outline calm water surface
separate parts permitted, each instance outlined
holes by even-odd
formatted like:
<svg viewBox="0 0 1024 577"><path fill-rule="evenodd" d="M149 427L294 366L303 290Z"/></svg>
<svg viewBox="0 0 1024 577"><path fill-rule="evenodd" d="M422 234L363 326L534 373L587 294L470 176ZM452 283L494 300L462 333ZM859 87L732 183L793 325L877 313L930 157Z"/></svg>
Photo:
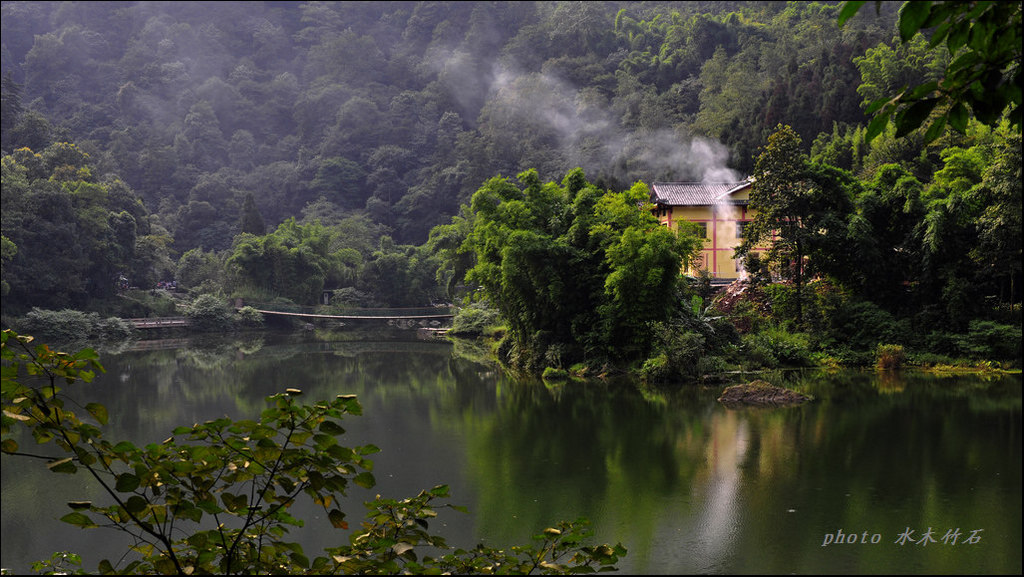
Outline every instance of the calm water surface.
<svg viewBox="0 0 1024 577"><path fill-rule="evenodd" d="M369 491L354 487L347 510L350 523L362 518L362 503L378 493L398 499L442 483L451 486L452 501L471 513L444 513L431 528L458 546L520 544L557 521L589 517L598 542L622 542L630 552L619 566L624 573L665 574L722 573L918 573L1021 573L1021 376L987 378L973 376L937 377L908 372L880 376L872 372L792 372L768 377L816 397L817 401L794 409L729 411L715 401L722 388L645 389L628 382L569 383L558 386L513 379L485 363L471 347L406 339L312 342L309 337L261 335L232 340L194 340L183 347L102 355L107 372L79 393L107 405L114 422L108 437L143 443L162 441L175 426L221 417L250 418L259 414L266 396L297 386L309 400L354 392L361 399L365 415L346 420L348 445L374 443L383 450L374 457L378 485ZM69 499L104 499L87 477L52 474L38 463L2 457L2 566L20 572L57 549L81 552L90 571L102 557L116 561L126 542L113 531L75 529L59 522ZM346 540L311 506L299 511L308 525L297 532L311 557Z"/></svg>

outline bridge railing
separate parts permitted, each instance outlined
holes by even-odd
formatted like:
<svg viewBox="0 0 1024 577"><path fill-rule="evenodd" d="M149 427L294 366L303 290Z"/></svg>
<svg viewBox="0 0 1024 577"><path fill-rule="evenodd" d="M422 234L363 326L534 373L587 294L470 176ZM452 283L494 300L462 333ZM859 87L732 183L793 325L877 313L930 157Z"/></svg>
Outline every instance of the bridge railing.
<svg viewBox="0 0 1024 577"><path fill-rule="evenodd" d="M298 315L306 315L377 318L381 317L392 318L400 318L435 316L446 316L454 314L454 307L406 307L366 308L331 306L321 306L315 307L294 305L284 306L275 305L268 303L247 303L246 305L260 311Z"/></svg>
<svg viewBox="0 0 1024 577"><path fill-rule="evenodd" d="M185 317L162 317L160 318L132 318L124 320L132 323L135 328L141 329L158 328L173 327L188 326L189 320Z"/></svg>

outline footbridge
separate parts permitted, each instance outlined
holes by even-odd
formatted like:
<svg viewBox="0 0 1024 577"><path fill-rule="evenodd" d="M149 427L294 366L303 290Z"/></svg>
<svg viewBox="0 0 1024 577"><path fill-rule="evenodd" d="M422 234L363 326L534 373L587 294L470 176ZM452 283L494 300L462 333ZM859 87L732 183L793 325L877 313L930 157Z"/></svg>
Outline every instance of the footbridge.
<svg viewBox="0 0 1024 577"><path fill-rule="evenodd" d="M265 305L249 304L253 309L265 316L286 318L288 317L312 320L363 321L374 321L410 323L451 320L455 315L450 307L399 308L348 309L339 314L328 314L321 311L313 310L308 312L304 310L277 310Z"/></svg>

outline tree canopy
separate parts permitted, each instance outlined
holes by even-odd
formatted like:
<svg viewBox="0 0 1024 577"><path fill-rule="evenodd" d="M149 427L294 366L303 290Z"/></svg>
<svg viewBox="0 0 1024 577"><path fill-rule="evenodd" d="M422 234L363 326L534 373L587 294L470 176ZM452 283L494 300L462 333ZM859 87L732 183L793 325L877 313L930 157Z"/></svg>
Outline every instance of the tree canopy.
<svg viewBox="0 0 1024 577"><path fill-rule="evenodd" d="M587 181L581 169L569 172L560 183L542 183L535 170L519 174L519 186L504 177L491 179L473 195L471 204L472 226L463 246L475 254L475 265L467 272L467 280L480 285L483 297L502 313L510 327L508 356L517 365L532 368L548 366L562 368L585 359L605 358L617 361L635 359L647 353L651 343L650 323L666 319L679 303L676 288L682 266L690 262L702 242L695 236L677 235L660 225L650 212L648 187L641 182L622 192L603 191Z"/></svg>

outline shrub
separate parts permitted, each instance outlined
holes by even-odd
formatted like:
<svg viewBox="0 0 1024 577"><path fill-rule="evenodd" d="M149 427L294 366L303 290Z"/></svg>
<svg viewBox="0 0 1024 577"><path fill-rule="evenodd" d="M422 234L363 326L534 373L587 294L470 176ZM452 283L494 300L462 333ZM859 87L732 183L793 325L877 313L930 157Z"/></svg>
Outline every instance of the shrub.
<svg viewBox="0 0 1024 577"><path fill-rule="evenodd" d="M978 359L1001 360L1014 360L1019 361L1021 357L1021 347L1022 331L1020 326L1005 325L990 321L975 320L970 322L968 333L958 338L958 343L962 352L967 355Z"/></svg>
<svg viewBox="0 0 1024 577"><path fill-rule="evenodd" d="M238 310L236 314L238 322L241 326L253 328L263 327L264 321L264 316L257 310L250 306L244 306Z"/></svg>
<svg viewBox="0 0 1024 577"><path fill-rule="evenodd" d="M454 335L478 336L485 334L496 325L500 324L500 313L483 302L478 302L459 309L452 323L452 327L449 332Z"/></svg>
<svg viewBox="0 0 1024 577"><path fill-rule="evenodd" d="M655 323L653 327L654 335L654 354L645 361L640 369L640 376L647 380L665 380L675 377L697 377L701 375L699 363L705 354L706 344L705 338L699 333L687 330L676 323Z"/></svg>
<svg viewBox="0 0 1024 577"><path fill-rule="evenodd" d="M750 360L763 367L770 368L781 366L791 366L795 367L808 366L812 365L812 359L809 336L802 333L792 333L780 327L771 327L761 332L746 336L743 341L747 348L747 354Z"/></svg>
<svg viewBox="0 0 1024 577"><path fill-rule="evenodd" d="M332 295L330 301L330 305L344 309L347 307L368 307L372 306L376 303L372 295L358 290L353 287L346 287L332 291Z"/></svg>
<svg viewBox="0 0 1024 577"><path fill-rule="evenodd" d="M901 345L879 344L876 349L875 355L876 359L876 368L883 370L891 370L901 368L907 358L904 349Z"/></svg>
<svg viewBox="0 0 1024 577"><path fill-rule="evenodd" d="M552 367L546 367L542 374L542 378L545 380L559 381L568 379L569 375L568 371L564 369Z"/></svg>
<svg viewBox="0 0 1024 577"><path fill-rule="evenodd" d="M52 341L64 344L87 339L105 341L123 340L131 337L135 329L129 322L115 317L101 318L98 314L66 309L57 311L34 308L16 321L16 325L22 332L30 332Z"/></svg>
<svg viewBox="0 0 1024 577"><path fill-rule="evenodd" d="M186 311L186 316L189 320L192 328L198 331L217 331L228 330L233 327L233 316L231 310L223 298L210 294L204 294L196 298Z"/></svg>
<svg viewBox="0 0 1024 577"><path fill-rule="evenodd" d="M644 361L639 371L639 377L647 381L659 381L668 379L671 374L668 357L666 354L662 353Z"/></svg>
<svg viewBox="0 0 1024 577"><path fill-rule="evenodd" d="M795 319L797 308L797 291L795 286L789 284L775 283L762 287L765 293L771 306L772 316L779 321L790 319Z"/></svg>
<svg viewBox="0 0 1024 577"><path fill-rule="evenodd" d="M829 340L840 343L855 350L866 351L873 351L878 342L894 343L901 339L902 335L896 331L897 323L892 314L872 303L867 301L857 301L847 303L835 312L829 323Z"/></svg>

